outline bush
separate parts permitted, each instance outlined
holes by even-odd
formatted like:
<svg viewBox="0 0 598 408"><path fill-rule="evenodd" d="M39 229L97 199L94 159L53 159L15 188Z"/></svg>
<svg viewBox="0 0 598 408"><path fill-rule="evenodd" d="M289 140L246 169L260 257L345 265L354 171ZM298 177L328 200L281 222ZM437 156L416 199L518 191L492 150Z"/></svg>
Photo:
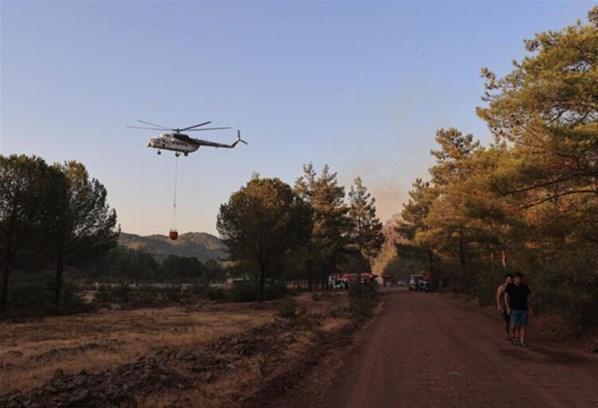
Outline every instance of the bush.
<svg viewBox="0 0 598 408"><path fill-rule="evenodd" d="M277 311L280 317L285 318L296 318L298 315L298 306L295 300L291 296L287 296L277 304Z"/></svg>
<svg viewBox="0 0 598 408"><path fill-rule="evenodd" d="M131 289L128 283L122 282L124 283L119 284L115 286L111 287L110 301L115 302L128 302L131 297Z"/></svg>
<svg viewBox="0 0 598 408"><path fill-rule="evenodd" d="M167 299L175 302L180 303L183 297L182 289L178 286L173 285L169 285L165 290L165 294Z"/></svg>
<svg viewBox="0 0 598 408"><path fill-rule="evenodd" d="M209 300L222 300L226 298L226 292L221 288L213 288L211 287L207 289L206 296Z"/></svg>
<svg viewBox="0 0 598 408"><path fill-rule="evenodd" d="M259 285L257 281L234 281L229 296L232 301L241 302L250 302L259 300ZM264 289L264 300L273 300L283 298L287 293L287 289L285 283L268 283Z"/></svg>
<svg viewBox="0 0 598 408"><path fill-rule="evenodd" d="M95 294L94 300L101 303L107 303L111 301L112 297L112 291L110 286L108 285L100 285L96 293Z"/></svg>
<svg viewBox="0 0 598 408"><path fill-rule="evenodd" d="M119 283L121 284L115 285L105 284L100 286L98 290L95 295L94 300L100 303L125 303L130 301L132 296L132 291L128 284L124 283Z"/></svg>
<svg viewBox="0 0 598 408"><path fill-rule="evenodd" d="M368 317L372 316L377 294L375 287L372 285L368 285L352 284L349 288L350 309L354 317Z"/></svg>
<svg viewBox="0 0 598 408"><path fill-rule="evenodd" d="M55 282L53 273L41 273L34 276L26 275L14 281L10 289L8 301L9 309L11 313L41 315L78 313L86 311L86 306L78 289L73 283L67 280L63 283L60 306L56 307L54 303L55 291Z"/></svg>
<svg viewBox="0 0 598 408"><path fill-rule="evenodd" d="M156 303L159 299L159 293L160 293L159 289L154 288L150 286L141 286L135 291L134 295L137 301L142 304L151 304Z"/></svg>
<svg viewBox="0 0 598 408"><path fill-rule="evenodd" d="M190 290L193 295L200 297L206 297L208 292L210 288L208 284L205 282L199 282L201 283L196 283L191 286Z"/></svg>

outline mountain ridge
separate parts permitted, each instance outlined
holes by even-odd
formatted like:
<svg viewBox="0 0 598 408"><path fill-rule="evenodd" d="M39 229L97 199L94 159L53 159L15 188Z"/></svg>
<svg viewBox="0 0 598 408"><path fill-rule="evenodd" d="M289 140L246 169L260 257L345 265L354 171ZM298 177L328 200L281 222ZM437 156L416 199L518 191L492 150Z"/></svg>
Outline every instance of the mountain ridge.
<svg viewBox="0 0 598 408"><path fill-rule="evenodd" d="M201 261L216 260L222 260L228 258L227 248L225 244L217 237L211 234L203 232L189 232L180 234L177 240L170 240L168 236L157 234L147 235L143 235L121 232L119 239L119 244L130 249L142 250L153 255L160 261L170 255L186 257L195 257Z"/></svg>

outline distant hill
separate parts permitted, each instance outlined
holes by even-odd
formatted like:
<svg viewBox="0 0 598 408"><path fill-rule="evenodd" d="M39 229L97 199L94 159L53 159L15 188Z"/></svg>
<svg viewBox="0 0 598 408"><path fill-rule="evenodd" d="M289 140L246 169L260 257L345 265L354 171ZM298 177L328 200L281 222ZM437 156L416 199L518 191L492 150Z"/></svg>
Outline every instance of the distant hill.
<svg viewBox="0 0 598 408"><path fill-rule="evenodd" d="M161 235L155 235L143 236L125 233L120 233L119 244L132 249L142 250L152 254L160 261L170 255L174 255L188 257L195 257L202 261L224 259L228 257L226 247L220 239L210 234L201 232L190 232L188 233L180 234L176 241L170 240L167 236Z"/></svg>

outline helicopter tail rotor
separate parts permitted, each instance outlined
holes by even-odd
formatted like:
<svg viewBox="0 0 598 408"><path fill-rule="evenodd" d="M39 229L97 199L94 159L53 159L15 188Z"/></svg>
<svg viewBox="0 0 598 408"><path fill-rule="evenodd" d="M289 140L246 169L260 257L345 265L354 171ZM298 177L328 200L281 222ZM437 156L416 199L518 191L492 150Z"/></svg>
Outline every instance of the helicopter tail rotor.
<svg viewBox="0 0 598 408"><path fill-rule="evenodd" d="M237 130L237 138L236 143L240 142L246 145L248 145L248 143L242 139L241 140L241 135L240 130Z"/></svg>

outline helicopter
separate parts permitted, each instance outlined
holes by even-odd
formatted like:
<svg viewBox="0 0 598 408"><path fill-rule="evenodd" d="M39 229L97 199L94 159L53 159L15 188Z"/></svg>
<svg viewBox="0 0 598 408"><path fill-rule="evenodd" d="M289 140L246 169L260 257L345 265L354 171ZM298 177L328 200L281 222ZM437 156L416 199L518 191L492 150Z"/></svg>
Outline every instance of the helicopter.
<svg viewBox="0 0 598 408"><path fill-rule="evenodd" d="M248 143L240 138L240 130L237 130L237 138L232 144L226 144L193 138L182 132L205 131L231 129L230 127L215 127L207 128L202 126L210 125L212 121L208 121L184 128L171 128L138 119L138 122L146 126L126 126L130 128L166 131L158 137L150 138L146 146L157 150L157 154L160 155L162 150L167 150L174 151L177 158L181 155L188 156L188 154L196 151L202 146L218 148L235 148L239 142L247 145Z"/></svg>

